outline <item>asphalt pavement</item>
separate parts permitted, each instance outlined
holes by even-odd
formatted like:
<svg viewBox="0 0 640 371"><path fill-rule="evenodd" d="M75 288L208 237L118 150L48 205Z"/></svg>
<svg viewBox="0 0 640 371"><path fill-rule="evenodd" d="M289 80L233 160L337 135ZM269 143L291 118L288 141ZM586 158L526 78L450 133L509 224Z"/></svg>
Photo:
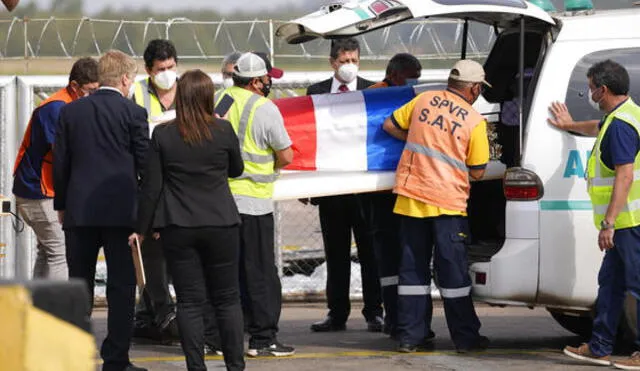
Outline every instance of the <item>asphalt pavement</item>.
<svg viewBox="0 0 640 371"><path fill-rule="evenodd" d="M395 352L396 342L379 333L369 333L360 312L360 303L354 303L351 317L347 325L347 331L334 333L312 333L309 329L310 324L325 317L326 311L323 303L309 304L288 304L283 308L279 339L283 343L297 347L295 356L288 358L247 359L247 370L319 371L324 370L365 370L369 371L396 370L471 370L475 371L494 370L595 370L603 367L583 365L564 356L561 351L565 345L576 345L580 343L580 339L559 326L543 308L532 309L519 307L500 308L478 305L477 310L482 324L481 333L491 338L491 346L487 351L462 355L457 354L449 336L442 308L438 303L434 311L433 329L436 333L435 351L408 355ZM132 363L155 371L186 370L180 346L168 346L133 344L131 352ZM106 334L106 310L100 309L94 313L94 330L98 346ZM207 365L210 370L225 369L221 357L207 356ZM613 358L620 358L625 355L618 355Z"/></svg>

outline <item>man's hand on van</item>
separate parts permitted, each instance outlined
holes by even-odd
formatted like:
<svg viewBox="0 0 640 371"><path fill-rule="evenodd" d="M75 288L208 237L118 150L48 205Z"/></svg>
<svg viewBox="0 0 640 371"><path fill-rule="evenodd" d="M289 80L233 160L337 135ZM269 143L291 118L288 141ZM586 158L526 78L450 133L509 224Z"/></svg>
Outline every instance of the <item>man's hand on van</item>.
<svg viewBox="0 0 640 371"><path fill-rule="evenodd" d="M567 108L566 104L557 101L552 103L549 108L552 118L548 118L548 123L559 129L578 133L587 136L594 137L598 135L599 129L598 125L599 121L597 120L583 121L575 122L573 119Z"/></svg>
<svg viewBox="0 0 640 371"><path fill-rule="evenodd" d="M549 109L553 117L548 119L548 122L552 125L562 130L571 130L575 123L568 110L566 104L557 101L552 103Z"/></svg>

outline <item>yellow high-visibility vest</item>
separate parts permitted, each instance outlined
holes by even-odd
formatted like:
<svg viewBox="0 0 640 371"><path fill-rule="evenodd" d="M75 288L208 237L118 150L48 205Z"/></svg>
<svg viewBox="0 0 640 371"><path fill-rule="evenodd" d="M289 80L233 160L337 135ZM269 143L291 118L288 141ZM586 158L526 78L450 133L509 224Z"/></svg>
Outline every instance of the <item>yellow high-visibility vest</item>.
<svg viewBox="0 0 640 371"><path fill-rule="evenodd" d="M252 135L252 127L256 109L269 101L265 98L240 87L233 86L222 91L218 96L216 104L226 95L230 95L235 100L227 115L227 119L232 125L238 137L242 156L244 163L244 172L239 178L229 179L230 187L233 194L265 199L270 199L273 194L273 186L276 179L274 151L270 148L264 150L258 146Z"/></svg>
<svg viewBox="0 0 640 371"><path fill-rule="evenodd" d="M142 80L135 83L135 90L134 95L136 104L142 107L147 111L148 117L148 121L152 122L154 118L162 116L163 112L163 107L157 96L154 95L149 92L149 88L150 79L146 79Z"/></svg>
<svg viewBox="0 0 640 371"><path fill-rule="evenodd" d="M601 128L587 165L587 180L588 190L594 210L594 222L598 229L604 218L610 202L614 187L615 171L604 164L601 157L601 142L614 117L631 125L640 136L640 108L630 98L607 116ZM634 159L634 178L627 199L626 203L614 222L614 229L621 229L633 227L640 225L640 153Z"/></svg>

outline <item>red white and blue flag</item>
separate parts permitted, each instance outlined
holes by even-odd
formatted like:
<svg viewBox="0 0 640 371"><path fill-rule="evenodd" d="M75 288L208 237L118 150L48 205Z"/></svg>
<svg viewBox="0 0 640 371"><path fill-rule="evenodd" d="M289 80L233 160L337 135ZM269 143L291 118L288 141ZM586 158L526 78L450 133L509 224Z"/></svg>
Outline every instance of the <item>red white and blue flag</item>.
<svg viewBox="0 0 640 371"><path fill-rule="evenodd" d="M395 170L405 144L389 135L382 129L383 121L400 107L407 103L417 95L413 87L400 87L382 88L335 94L326 94L279 99L274 101L284 118L286 128L293 142L294 158L292 163L286 168L292 170L333 171L364 171Z"/></svg>

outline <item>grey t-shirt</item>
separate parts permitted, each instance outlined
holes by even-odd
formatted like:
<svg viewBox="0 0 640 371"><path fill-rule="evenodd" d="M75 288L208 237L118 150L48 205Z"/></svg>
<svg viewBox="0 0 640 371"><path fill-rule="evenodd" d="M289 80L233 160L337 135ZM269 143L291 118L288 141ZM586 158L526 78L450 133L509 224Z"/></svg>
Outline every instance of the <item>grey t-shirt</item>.
<svg viewBox="0 0 640 371"><path fill-rule="evenodd" d="M283 118L275 104L270 100L256 109L254 116L252 127L252 135L258 146L263 149L270 148L275 151L281 151L291 146L292 142L285 128ZM263 199L240 195L234 195L235 200L239 211L242 214L258 216L268 214L274 211L272 199Z"/></svg>

